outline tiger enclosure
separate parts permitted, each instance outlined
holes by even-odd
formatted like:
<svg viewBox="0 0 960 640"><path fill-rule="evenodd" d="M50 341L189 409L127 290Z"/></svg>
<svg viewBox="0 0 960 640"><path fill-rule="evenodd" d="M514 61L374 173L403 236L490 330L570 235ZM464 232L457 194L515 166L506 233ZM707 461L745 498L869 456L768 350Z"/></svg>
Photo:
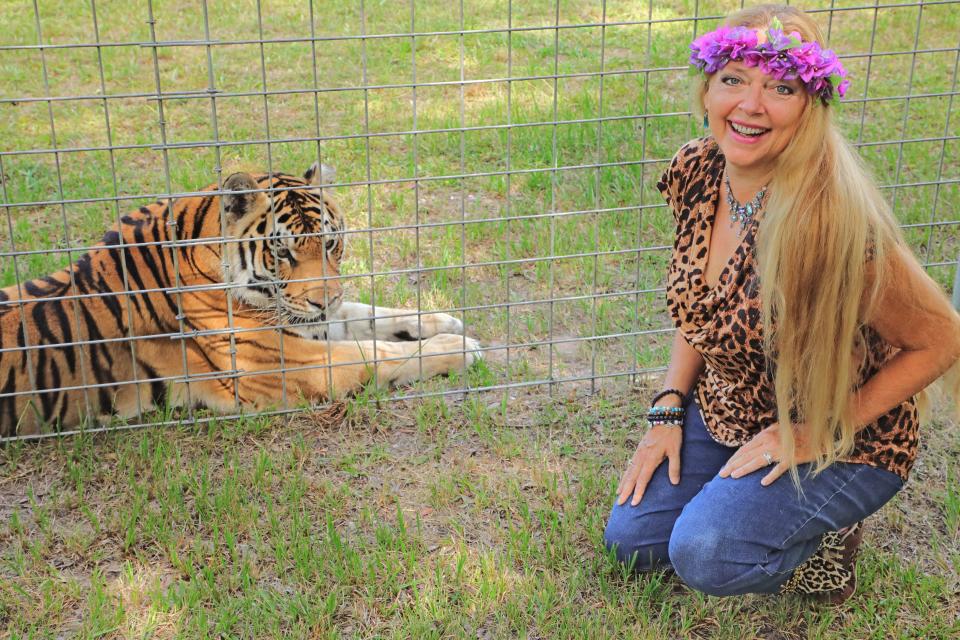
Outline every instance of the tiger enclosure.
<svg viewBox="0 0 960 640"><path fill-rule="evenodd" d="M690 107L689 42L742 3L698 1L514 0L135 0L0 0L0 638L765 638L960 638L960 427L935 401L910 484L869 522L856 597L840 609L818 609L796 598L712 598L688 589L668 572L633 578L604 551L602 535L617 481L642 431L646 405L668 360L673 328L663 293L676 223L655 185L678 147L705 131ZM852 87L836 109L840 123L888 197L908 242L928 272L949 294L960 280L960 1L812 0L801 5L817 19L848 71Z"/></svg>

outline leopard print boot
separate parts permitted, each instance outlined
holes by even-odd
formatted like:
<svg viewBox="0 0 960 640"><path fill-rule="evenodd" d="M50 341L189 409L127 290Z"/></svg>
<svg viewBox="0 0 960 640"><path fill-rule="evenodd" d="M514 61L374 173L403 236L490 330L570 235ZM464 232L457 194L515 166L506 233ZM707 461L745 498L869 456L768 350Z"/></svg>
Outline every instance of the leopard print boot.
<svg viewBox="0 0 960 640"><path fill-rule="evenodd" d="M797 567L791 577L780 589L780 593L795 593L807 595L819 602L832 605L839 605L852 596L856 589L855 561L863 535L863 521L839 531L825 533L817 550L813 555Z"/></svg>

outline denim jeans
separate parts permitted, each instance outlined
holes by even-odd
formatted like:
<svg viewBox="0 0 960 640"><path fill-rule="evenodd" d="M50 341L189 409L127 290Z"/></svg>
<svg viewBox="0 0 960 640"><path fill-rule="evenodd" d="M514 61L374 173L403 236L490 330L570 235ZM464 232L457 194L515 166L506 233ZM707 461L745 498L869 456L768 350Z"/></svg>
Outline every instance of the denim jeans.
<svg viewBox="0 0 960 640"><path fill-rule="evenodd" d="M716 443L707 432L698 405L690 399L687 403L681 451L681 482L675 486L669 482L666 463L661 464L653 476L639 505L614 505L604 535L607 548L614 550L618 559L639 571L671 567L689 587L713 595L723 596L750 593L776 593L795 568L815 552L824 533L852 525L876 511L899 491L904 482L894 473L867 465L836 462L816 476L807 476L810 465L799 465L801 491L787 473L766 488L759 483L770 469L762 469L738 479L721 478L716 474L736 449Z"/></svg>

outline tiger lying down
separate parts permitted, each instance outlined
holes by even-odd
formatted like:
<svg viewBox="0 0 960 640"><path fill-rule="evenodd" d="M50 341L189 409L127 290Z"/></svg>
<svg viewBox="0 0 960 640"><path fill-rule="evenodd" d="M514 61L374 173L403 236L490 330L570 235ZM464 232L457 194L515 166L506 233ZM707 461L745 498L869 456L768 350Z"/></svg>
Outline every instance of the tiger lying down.
<svg viewBox="0 0 960 640"><path fill-rule="evenodd" d="M330 169L314 164L302 178L281 174L262 175L232 174L216 193L154 203L129 214L93 248L68 269L0 291L0 437L37 433L46 429L78 427L87 417L102 421L106 416L131 417L151 408L194 404L225 412L236 408L259 409L280 405L284 384L290 402L323 400L355 391L375 376L377 385L400 384L465 368L480 357L478 341L463 336L463 323L444 313L423 314L343 301L339 272L344 249L344 217L319 184L330 184ZM274 188L272 206L268 193L243 191ZM221 238L221 198L226 228ZM172 250L173 228L180 244Z"/></svg>

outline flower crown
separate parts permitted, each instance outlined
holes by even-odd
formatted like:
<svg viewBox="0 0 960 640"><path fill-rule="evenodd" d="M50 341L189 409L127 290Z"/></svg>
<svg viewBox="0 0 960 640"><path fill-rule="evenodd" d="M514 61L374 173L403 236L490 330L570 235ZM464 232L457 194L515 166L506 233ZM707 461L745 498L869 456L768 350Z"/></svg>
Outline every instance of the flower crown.
<svg viewBox="0 0 960 640"><path fill-rule="evenodd" d="M731 61L740 61L748 67L758 67L766 74L780 80L800 79L809 93L820 98L826 105L834 96L834 90L839 97L844 96L850 83L846 78L847 73L832 50L821 48L817 42L804 42L796 31L784 35L782 23L775 17L766 31L741 26L733 27L723 26L696 39L690 45L691 55L688 63L708 74L715 73Z"/></svg>

